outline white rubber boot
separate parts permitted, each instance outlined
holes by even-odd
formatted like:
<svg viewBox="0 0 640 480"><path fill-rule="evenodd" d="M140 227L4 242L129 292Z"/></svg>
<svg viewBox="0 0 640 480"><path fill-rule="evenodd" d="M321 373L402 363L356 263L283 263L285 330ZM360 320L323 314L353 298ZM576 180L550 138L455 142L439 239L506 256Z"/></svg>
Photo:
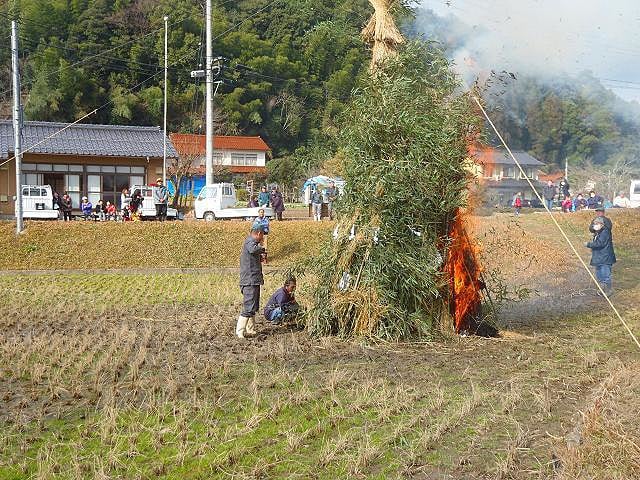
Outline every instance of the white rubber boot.
<svg viewBox="0 0 640 480"><path fill-rule="evenodd" d="M245 337L245 333L247 333L246 327L247 327L248 318L241 315L238 318L236 328L236 337L244 339Z"/></svg>
<svg viewBox="0 0 640 480"><path fill-rule="evenodd" d="M254 319L252 316L250 319L249 317L246 327L246 333L250 335L256 335L257 333L255 329Z"/></svg>

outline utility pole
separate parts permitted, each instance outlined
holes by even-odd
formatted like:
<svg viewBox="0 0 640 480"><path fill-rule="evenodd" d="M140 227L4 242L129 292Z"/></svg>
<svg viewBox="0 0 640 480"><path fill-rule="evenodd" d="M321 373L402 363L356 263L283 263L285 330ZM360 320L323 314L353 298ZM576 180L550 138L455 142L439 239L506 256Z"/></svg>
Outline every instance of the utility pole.
<svg viewBox="0 0 640 480"><path fill-rule="evenodd" d="M565 158L565 178L568 182L568 158Z"/></svg>
<svg viewBox="0 0 640 480"><path fill-rule="evenodd" d="M168 75L168 16L164 16L164 93L164 108L163 131L163 185L167 187L167 105ZM177 185L176 187L176 196L177 194Z"/></svg>
<svg viewBox="0 0 640 480"><path fill-rule="evenodd" d="M16 182L15 208L16 224L16 233L20 234L23 230L22 197L22 187L21 170L22 150L21 146L22 134L22 116L21 111L19 62L18 47L18 34L16 21L12 21L11 41L12 55L13 91L13 115L14 147Z"/></svg>
<svg viewBox="0 0 640 480"><path fill-rule="evenodd" d="M211 0L206 0L206 10L205 14L206 30L206 60L205 67L206 89L206 134L205 138L206 152L205 160L206 176L206 185L211 185L213 182L213 87L213 68L212 23L212 4Z"/></svg>

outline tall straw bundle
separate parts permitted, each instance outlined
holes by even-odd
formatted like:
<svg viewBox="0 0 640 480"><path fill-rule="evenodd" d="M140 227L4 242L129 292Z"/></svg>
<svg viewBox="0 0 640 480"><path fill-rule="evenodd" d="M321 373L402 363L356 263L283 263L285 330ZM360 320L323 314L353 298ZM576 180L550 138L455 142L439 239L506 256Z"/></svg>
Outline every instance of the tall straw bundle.
<svg viewBox="0 0 640 480"><path fill-rule="evenodd" d="M417 41L404 46L397 53L376 65L376 74L363 77L343 118L339 139L340 154L344 159L345 190L337 202L338 219L334 237L309 264L318 283L314 291L314 305L307 318L307 325L312 333L323 334L360 335L389 339L429 335L443 325L451 331L453 323L449 317L448 298L449 279L443 265L451 240L449 236L450 226L458 209L466 205L469 174L466 135L476 127L477 118L470 109L467 97L455 95L458 84L443 53Z"/></svg>
<svg viewBox="0 0 640 480"><path fill-rule="evenodd" d="M394 0L369 0L374 8L374 13L367 24L361 32L365 42L372 46L372 52L371 69L373 70L386 61L390 57L397 55L398 47L405 42L404 38L396 26L395 21L390 10Z"/></svg>

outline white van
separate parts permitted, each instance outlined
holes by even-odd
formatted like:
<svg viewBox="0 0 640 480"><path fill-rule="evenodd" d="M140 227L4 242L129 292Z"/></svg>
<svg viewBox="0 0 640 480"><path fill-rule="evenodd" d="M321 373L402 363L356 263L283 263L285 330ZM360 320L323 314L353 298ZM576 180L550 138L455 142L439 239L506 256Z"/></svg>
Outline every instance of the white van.
<svg viewBox="0 0 640 480"><path fill-rule="evenodd" d="M53 192L51 186L47 185L22 185L22 214L23 218L42 219L59 219L59 212L58 208L54 208L53 201Z"/></svg>
<svg viewBox="0 0 640 480"><path fill-rule="evenodd" d="M143 201L139 211L140 219L147 219L156 218L156 211L153 193L157 187L152 185L151 186L141 185L135 185L130 188L130 193L133 194L136 190L140 190ZM167 209L167 219L175 220L179 218L178 212L175 208L169 207Z"/></svg>
<svg viewBox="0 0 640 480"><path fill-rule="evenodd" d="M194 202L195 217L207 221L213 221L217 219L230 219L234 218L247 219L252 219L258 216L259 207L251 208L234 208L237 203L237 197L234 185L230 183L219 183L203 187ZM265 208L265 216L270 217L274 216L272 208Z"/></svg>
<svg viewBox="0 0 640 480"><path fill-rule="evenodd" d="M630 203L632 208L636 208L640 207L640 180L632 180L630 188L629 197Z"/></svg>

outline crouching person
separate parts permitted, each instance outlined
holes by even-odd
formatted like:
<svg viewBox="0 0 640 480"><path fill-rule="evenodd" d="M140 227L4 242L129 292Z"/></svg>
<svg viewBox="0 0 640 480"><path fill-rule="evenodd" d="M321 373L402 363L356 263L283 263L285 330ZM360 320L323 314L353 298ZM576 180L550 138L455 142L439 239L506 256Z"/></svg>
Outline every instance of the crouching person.
<svg viewBox="0 0 640 480"><path fill-rule="evenodd" d="M283 287L279 289L271 296L264 309L265 318L269 321L275 324L279 324L296 316L299 310L299 306L295 299L296 281L295 277L289 277L285 282Z"/></svg>
<svg viewBox="0 0 640 480"><path fill-rule="evenodd" d="M243 245L240 260L240 288L243 295L243 304L242 311L237 321L236 330L236 336L239 338L245 338L245 334L254 335L256 332L254 328L254 320L255 314L259 311L260 289L264 282L262 270L262 257L266 254L266 250L261 244L263 240L264 234L260 227L253 227L249 235Z"/></svg>

